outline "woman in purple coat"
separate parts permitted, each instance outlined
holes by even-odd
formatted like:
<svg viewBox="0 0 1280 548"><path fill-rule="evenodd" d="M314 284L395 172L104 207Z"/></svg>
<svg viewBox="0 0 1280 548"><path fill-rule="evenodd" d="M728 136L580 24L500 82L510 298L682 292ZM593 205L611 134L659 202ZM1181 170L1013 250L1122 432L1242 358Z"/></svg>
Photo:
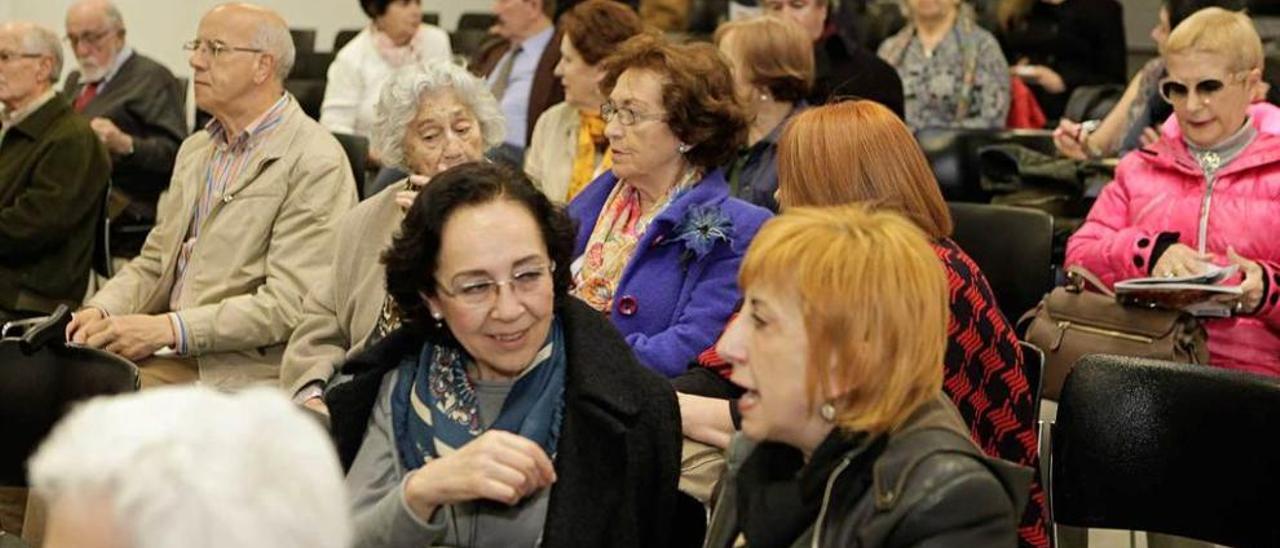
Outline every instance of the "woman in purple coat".
<svg viewBox="0 0 1280 548"><path fill-rule="evenodd" d="M643 364L671 378L681 373L697 354L713 344L740 297L735 275L749 242L770 212L731 197L723 173L717 167L726 164L744 143L748 121L735 96L730 71L714 47L707 44L675 44L656 36L640 35L629 40L602 62L605 74L600 87L608 98L601 110L613 167L585 188L570 204L569 213L579 224L573 265L574 294L610 317Z"/></svg>

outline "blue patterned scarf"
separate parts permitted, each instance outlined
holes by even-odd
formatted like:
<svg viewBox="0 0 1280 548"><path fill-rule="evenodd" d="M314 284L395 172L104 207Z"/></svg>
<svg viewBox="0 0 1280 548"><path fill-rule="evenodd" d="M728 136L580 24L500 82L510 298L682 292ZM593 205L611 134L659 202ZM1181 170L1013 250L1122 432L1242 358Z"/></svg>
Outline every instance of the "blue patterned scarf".
<svg viewBox="0 0 1280 548"><path fill-rule="evenodd" d="M398 454L406 470L417 469L430 459L451 454L483 433L473 384L467 373L466 365L473 360L461 348L425 343L417 359L406 357L398 367L398 378L391 396L391 410ZM554 457L563 416L566 358L560 321L554 320L545 343L535 357L531 366L516 380L491 428L515 433L540 445L548 456Z"/></svg>

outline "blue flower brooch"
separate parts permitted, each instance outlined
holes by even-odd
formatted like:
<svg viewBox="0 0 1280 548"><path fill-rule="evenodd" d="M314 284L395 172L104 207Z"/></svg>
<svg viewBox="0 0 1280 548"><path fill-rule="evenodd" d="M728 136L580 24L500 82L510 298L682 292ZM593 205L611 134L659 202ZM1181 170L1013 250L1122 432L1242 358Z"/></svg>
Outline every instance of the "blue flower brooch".
<svg viewBox="0 0 1280 548"><path fill-rule="evenodd" d="M717 207L702 205L694 205L689 208L680 223L676 226L668 243L683 242L684 248L681 257L681 264L686 269L691 262L701 260L714 249L716 243L722 241L732 245L734 225L727 215Z"/></svg>

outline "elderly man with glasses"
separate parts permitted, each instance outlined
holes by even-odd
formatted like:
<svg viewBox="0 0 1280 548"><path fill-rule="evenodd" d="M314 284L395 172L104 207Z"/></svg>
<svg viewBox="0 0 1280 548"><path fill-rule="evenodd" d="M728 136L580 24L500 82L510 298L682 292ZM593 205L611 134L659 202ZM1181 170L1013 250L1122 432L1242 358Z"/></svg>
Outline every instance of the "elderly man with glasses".
<svg viewBox="0 0 1280 548"><path fill-rule="evenodd" d="M75 55L80 69L69 75L64 90L76 110L91 120L91 126L110 152L112 160L113 219L110 251L117 256L129 258L137 255L149 229L154 223L158 197L168 186L179 145L188 134L183 105L185 93L172 73L161 64L133 50L126 42L126 31L120 11L108 0L79 0L66 13L66 39Z"/></svg>
<svg viewBox="0 0 1280 548"><path fill-rule="evenodd" d="M224 4L209 11L200 22L195 39L184 45L190 54L196 104L214 117L206 127L186 139L178 153L172 183L159 202L158 221L139 254L78 312L66 331L71 341L110 351L138 362L144 386L198 381L230 388L276 380L284 345L298 321L307 284L321 276L331 257L331 240L339 217L356 203L355 184L345 155L334 137L307 116L282 86L296 55L285 21L273 11L249 4Z"/></svg>
<svg viewBox="0 0 1280 548"><path fill-rule="evenodd" d="M51 30L29 23L0 24L0 135L0 322L52 312L59 304L75 305L83 297L87 284L96 225L105 197L109 167L107 155L86 121L77 116L66 101L52 90L62 70L61 43Z"/></svg>

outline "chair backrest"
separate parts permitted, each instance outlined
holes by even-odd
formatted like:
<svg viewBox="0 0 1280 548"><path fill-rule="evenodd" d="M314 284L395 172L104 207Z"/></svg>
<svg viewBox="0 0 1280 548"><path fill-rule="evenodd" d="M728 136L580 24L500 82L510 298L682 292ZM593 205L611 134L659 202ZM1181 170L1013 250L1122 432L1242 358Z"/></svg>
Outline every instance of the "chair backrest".
<svg viewBox="0 0 1280 548"><path fill-rule="evenodd" d="M288 79L316 79L323 80L327 79L327 71L335 56L334 52L308 52L298 51Z"/></svg>
<svg viewBox="0 0 1280 548"><path fill-rule="evenodd" d="M1034 307L1053 286L1052 255L1054 218L1041 210L997 205L953 202L949 204L955 227L952 238L978 265L986 277L1002 311L1010 322L1016 322L1022 314Z"/></svg>
<svg viewBox="0 0 1280 548"><path fill-rule="evenodd" d="M291 28L289 31L297 53L307 53L314 52L315 48L317 31L314 29L295 29Z"/></svg>
<svg viewBox="0 0 1280 548"><path fill-rule="evenodd" d="M491 35L487 31L478 29L460 29L453 32L449 33L452 51L456 54L466 58L470 58L476 53Z"/></svg>
<svg viewBox="0 0 1280 548"><path fill-rule="evenodd" d="M345 152L355 178L357 193L364 199L363 192L367 169L367 160L369 148L369 140L361 136L335 132L333 134Z"/></svg>
<svg viewBox="0 0 1280 548"><path fill-rule="evenodd" d="M69 313L65 307L61 309L62 316L41 324L40 331L27 332L24 338L12 337L0 339L0 486L26 486L25 463L53 426L75 402L101 395L124 393L137 390L139 381L137 369L131 362L110 353L90 348L65 346L61 334L69 318Z"/></svg>
<svg viewBox="0 0 1280 548"><path fill-rule="evenodd" d="M1034 150L1050 154L1057 154L1052 139L1052 132L1047 130L1002 130L951 128L925 128L916 132L916 138L932 168L945 200L984 203L990 200L991 194L981 188L980 149L988 145L1006 143L1018 144Z"/></svg>
<svg viewBox="0 0 1280 548"><path fill-rule="evenodd" d="M110 241L111 229L110 207L111 183L109 179L102 197L99 220L95 225L95 238L91 262L92 270L105 278L111 278L114 273Z"/></svg>
<svg viewBox="0 0 1280 548"><path fill-rule="evenodd" d="M333 47L333 52L338 52L360 32L360 29L340 29L335 35Z"/></svg>
<svg viewBox="0 0 1280 548"><path fill-rule="evenodd" d="M1280 380L1210 367L1114 356L1092 355L1082 358L1068 376L1060 398L1052 442L1051 498L1056 522L1069 526L1151 531L1233 546L1280 546L1280 522L1274 515L1276 493L1280 491L1280 454L1270 430L1280 423Z"/></svg>
<svg viewBox="0 0 1280 548"><path fill-rule="evenodd" d="M422 16L422 23L431 25L435 26L439 26L440 14L436 12L424 12Z"/></svg>
<svg viewBox="0 0 1280 548"><path fill-rule="evenodd" d="M296 79L292 78L285 81L285 89L296 98L301 109L309 116L315 120L319 120L327 82L322 79Z"/></svg>
<svg viewBox="0 0 1280 548"><path fill-rule="evenodd" d="M1073 90L1066 104L1062 117L1073 121L1101 120L1113 109L1125 91L1124 86L1113 84L1085 86L1078 87Z"/></svg>
<svg viewBox="0 0 1280 548"><path fill-rule="evenodd" d="M460 15L457 26L458 30L468 29L489 31L487 30L497 22L497 16L491 13L469 12Z"/></svg>

